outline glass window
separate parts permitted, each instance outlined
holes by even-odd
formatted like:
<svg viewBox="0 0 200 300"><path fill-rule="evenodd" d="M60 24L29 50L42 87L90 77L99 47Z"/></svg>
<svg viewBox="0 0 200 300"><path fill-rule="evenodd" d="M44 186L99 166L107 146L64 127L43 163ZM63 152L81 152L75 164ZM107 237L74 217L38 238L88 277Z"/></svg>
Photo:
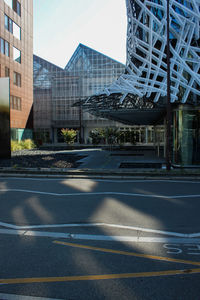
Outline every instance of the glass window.
<svg viewBox="0 0 200 300"><path fill-rule="evenodd" d="M7 15L5 15L5 27L8 31L9 29L9 19Z"/></svg>
<svg viewBox="0 0 200 300"><path fill-rule="evenodd" d="M17 84L17 73L15 71L13 74L13 82L16 86Z"/></svg>
<svg viewBox="0 0 200 300"><path fill-rule="evenodd" d="M17 0L17 11L16 11L19 16L21 16L21 5Z"/></svg>
<svg viewBox="0 0 200 300"><path fill-rule="evenodd" d="M13 83L18 86L21 87L21 74L17 73L18 72L13 72Z"/></svg>
<svg viewBox="0 0 200 300"><path fill-rule="evenodd" d="M10 53L9 48L9 44L6 40L5 42L5 55L9 57L10 55L10 54L9 51Z"/></svg>
<svg viewBox="0 0 200 300"><path fill-rule="evenodd" d="M21 63L21 51L14 47L13 48L13 60L19 63Z"/></svg>
<svg viewBox="0 0 200 300"><path fill-rule="evenodd" d="M9 29L8 29L12 34L13 32L13 21L9 18L8 17L9 21Z"/></svg>
<svg viewBox="0 0 200 300"><path fill-rule="evenodd" d="M4 0L5 3L12 8L12 0Z"/></svg>
<svg viewBox="0 0 200 300"><path fill-rule="evenodd" d="M9 48L9 43L3 39L1 37L0 39L0 51L1 53L7 55L5 56L9 56L9 51L10 53Z"/></svg>
<svg viewBox="0 0 200 300"><path fill-rule="evenodd" d="M20 17L21 15L21 5L19 1L17 0L4 0L6 4L12 8Z"/></svg>
<svg viewBox="0 0 200 300"><path fill-rule="evenodd" d="M21 15L21 5L18 0L13 0L13 9L20 17Z"/></svg>
<svg viewBox="0 0 200 300"><path fill-rule="evenodd" d="M10 75L10 69L7 67L5 67L5 77L9 77Z"/></svg>
<svg viewBox="0 0 200 300"><path fill-rule="evenodd" d="M18 110L22 110L22 103L21 98L16 99L18 100L18 104L17 108Z"/></svg>
<svg viewBox="0 0 200 300"><path fill-rule="evenodd" d="M17 39L21 40L21 29L14 21L13 23L13 34Z"/></svg>
<svg viewBox="0 0 200 300"><path fill-rule="evenodd" d="M14 36L20 40L21 40L21 28L6 15L5 16L5 27L9 32L13 33Z"/></svg>
<svg viewBox="0 0 200 300"><path fill-rule="evenodd" d="M5 42L4 44L4 39L0 38L0 50L2 54L5 54L5 44L4 46Z"/></svg>

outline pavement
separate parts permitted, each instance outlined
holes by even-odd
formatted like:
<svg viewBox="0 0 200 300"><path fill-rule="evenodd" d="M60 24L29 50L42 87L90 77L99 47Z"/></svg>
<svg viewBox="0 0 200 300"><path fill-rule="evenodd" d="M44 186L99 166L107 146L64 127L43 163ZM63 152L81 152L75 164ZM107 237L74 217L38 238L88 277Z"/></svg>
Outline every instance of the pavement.
<svg viewBox="0 0 200 300"><path fill-rule="evenodd" d="M153 177L178 178L190 177L193 179L200 179L200 166L191 166L187 168L173 168L169 171L166 170L165 158L163 157L162 152L159 153L152 148L144 147L135 147L132 149L119 150L113 149L106 150L102 148L88 148L69 150L63 150L61 153L83 155L87 157L79 160L80 164L79 168L20 168L0 168L0 172L1 176L14 176L12 175L21 176L39 176L52 177L56 176L75 177L75 178L88 176L98 178L110 177L113 178L130 178L134 177L145 178Z"/></svg>
<svg viewBox="0 0 200 300"><path fill-rule="evenodd" d="M128 300L144 300L199 299L200 291L199 279L200 273L200 229L199 220L200 200L198 176L194 177L195 170L189 169L190 178L186 180L178 180L171 176L177 170L171 170L168 176L164 168L165 160L152 151L123 151L95 149L82 149L65 151L69 153L87 154L78 170L34 170L14 170L10 177L1 174L0 191L1 206L0 215L0 300L57 300L62 299L75 300ZM139 164L140 168L120 168L121 163ZM165 178L154 179L160 176L165 173ZM138 174L145 179L137 180ZM154 177L148 180L145 176ZM95 179L99 176L105 179ZM184 174L185 170L178 170ZM108 176L115 179L108 180ZM145 164L150 168L144 168ZM51 176L58 178L47 178Z"/></svg>

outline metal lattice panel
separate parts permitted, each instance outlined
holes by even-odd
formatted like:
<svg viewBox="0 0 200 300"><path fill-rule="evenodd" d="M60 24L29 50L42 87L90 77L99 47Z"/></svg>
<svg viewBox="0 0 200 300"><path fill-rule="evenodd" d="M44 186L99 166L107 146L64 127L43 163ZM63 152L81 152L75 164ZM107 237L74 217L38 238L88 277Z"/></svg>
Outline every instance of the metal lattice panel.
<svg viewBox="0 0 200 300"><path fill-rule="evenodd" d="M154 0L150 1L138 0L126 0L128 21L127 36L127 72L109 87L105 91L107 95L114 93L122 93L124 96L122 100L125 99L127 94L131 93L140 97L151 98L156 102L167 94L167 69L166 58L167 28L166 24L167 0ZM169 0L170 10L170 41L171 63L171 102L179 101L183 103L197 101L197 96L200 96L200 4L200 0Z"/></svg>

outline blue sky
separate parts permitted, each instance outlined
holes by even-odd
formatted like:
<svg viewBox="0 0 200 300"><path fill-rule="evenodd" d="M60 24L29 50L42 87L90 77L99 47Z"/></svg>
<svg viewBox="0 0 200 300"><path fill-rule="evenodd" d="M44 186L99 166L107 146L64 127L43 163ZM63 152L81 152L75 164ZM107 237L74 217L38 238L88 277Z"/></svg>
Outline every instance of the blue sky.
<svg viewBox="0 0 200 300"><path fill-rule="evenodd" d="M125 0L34 0L34 54L35 54L59 66L64 67L72 55L79 43L81 43L125 64L126 56L126 29L127 25Z"/></svg>

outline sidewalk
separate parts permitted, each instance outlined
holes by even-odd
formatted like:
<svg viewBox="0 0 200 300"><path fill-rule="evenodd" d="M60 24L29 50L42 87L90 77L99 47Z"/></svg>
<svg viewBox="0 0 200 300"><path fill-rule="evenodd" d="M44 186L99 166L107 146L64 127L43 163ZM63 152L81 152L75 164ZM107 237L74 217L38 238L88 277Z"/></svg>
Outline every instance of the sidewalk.
<svg viewBox="0 0 200 300"><path fill-rule="evenodd" d="M140 149L139 147L132 150L103 150L100 148L81 149L61 151L63 152L61 153L82 155L86 155L84 159L79 160L80 164L79 168L18 168L15 169L11 168L0 168L0 176L26 176L30 177L34 176L43 177L70 177L81 178L85 177L102 178L127 178L125 179L134 178L163 178L168 179L181 178L200 179L200 168L194 168L182 169L178 168L167 171L165 167L165 159L162 157L158 157L153 149Z"/></svg>

